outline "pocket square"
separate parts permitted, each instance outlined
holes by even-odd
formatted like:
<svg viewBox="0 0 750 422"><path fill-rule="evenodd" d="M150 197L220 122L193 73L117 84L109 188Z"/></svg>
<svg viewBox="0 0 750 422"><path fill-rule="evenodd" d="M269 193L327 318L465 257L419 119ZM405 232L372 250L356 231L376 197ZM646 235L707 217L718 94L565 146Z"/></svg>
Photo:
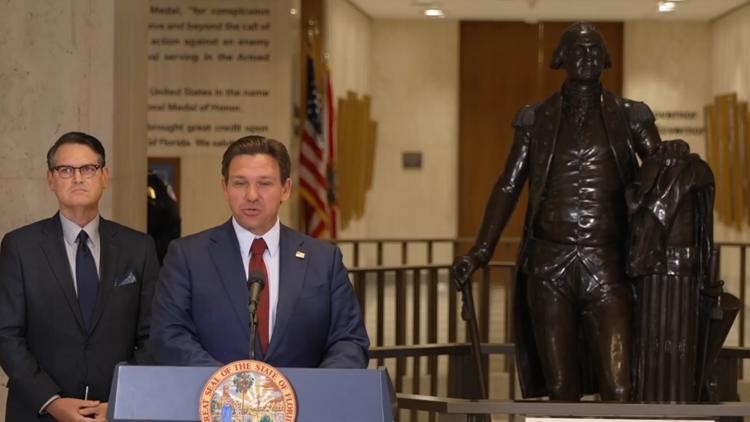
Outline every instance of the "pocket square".
<svg viewBox="0 0 750 422"><path fill-rule="evenodd" d="M115 287L119 287L135 283L137 280L136 276L133 270L129 270L115 278L114 285Z"/></svg>

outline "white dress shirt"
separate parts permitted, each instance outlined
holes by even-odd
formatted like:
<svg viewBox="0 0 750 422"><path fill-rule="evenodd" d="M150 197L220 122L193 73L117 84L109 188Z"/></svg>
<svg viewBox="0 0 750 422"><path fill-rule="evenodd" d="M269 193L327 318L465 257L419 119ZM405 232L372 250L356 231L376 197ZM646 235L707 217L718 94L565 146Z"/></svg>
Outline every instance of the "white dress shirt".
<svg viewBox="0 0 750 422"><path fill-rule="evenodd" d="M278 300L279 284L279 275L280 261L279 257L280 241L280 222L278 216L276 223L268 232L261 234L255 234L241 227L233 216L232 223L238 240L245 273L245 281L249 275L249 263L251 255L251 245L256 238L262 238L268 247L264 253L263 258L267 273L266 288L270 288L269 297L269 325L268 329L269 337L269 344L272 337Z"/></svg>

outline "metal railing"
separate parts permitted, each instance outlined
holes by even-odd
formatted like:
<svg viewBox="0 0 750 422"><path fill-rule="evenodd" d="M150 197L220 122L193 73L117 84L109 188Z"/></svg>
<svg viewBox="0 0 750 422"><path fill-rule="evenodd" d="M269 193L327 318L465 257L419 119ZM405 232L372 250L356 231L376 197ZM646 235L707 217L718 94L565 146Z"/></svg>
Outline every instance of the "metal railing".
<svg viewBox="0 0 750 422"><path fill-rule="evenodd" d="M362 267L434 264L449 264L456 255L467 250L474 242L474 238L425 238L421 239L403 238L374 238L370 239L339 239L334 242L341 248L346 264L351 268ZM516 238L503 238L498 243L494 260L511 261L515 259L516 252L520 239Z"/></svg>
<svg viewBox="0 0 750 422"><path fill-rule="evenodd" d="M460 301L450 279L450 264L457 253L467 250L473 239L452 239L448 238L416 239L389 238L385 239L350 239L337 241L345 257L355 292L362 306L372 345L372 366L387 366L400 397L411 395L435 397L473 397L473 381L464 375L472 374L467 344L466 325L460 318ZM503 261L494 261L475 275L472 280L483 351L485 376L491 379L500 377L501 381L490 382L490 398L496 400L515 400L517 396L511 334L512 283L518 239L501 239L495 257L502 256ZM721 256L721 278L726 281L726 289L739 296L743 305L728 344L740 347L738 359L746 359L745 340L745 294L747 250L750 244L717 242ZM414 407L415 400L413 396L407 401L411 407L407 414L412 421L417 420L418 407ZM434 411L428 420L436 420ZM738 376L742 376L741 365Z"/></svg>
<svg viewBox="0 0 750 422"><path fill-rule="evenodd" d="M393 268L400 266L407 268L415 268L415 266L436 265L446 270L455 256L466 251L473 244L474 238L426 238L422 239L400 238L374 238L372 239L341 239L334 242L341 248L347 266L351 269L365 268L371 270L382 267ZM750 243L732 242L716 242L720 255L720 278L724 280L727 291L737 295L743 305L740 310L735 326L730 337L731 344L735 346L747 347L746 328L747 324L745 307L748 276L747 260ZM502 238L498 243L493 260L504 262L515 262L520 238Z"/></svg>
<svg viewBox="0 0 750 422"><path fill-rule="evenodd" d="M372 346L372 366L385 366L389 370L396 392L434 396L472 397L473 380L465 375L470 374L471 362L465 342L467 338L465 325L460 318L458 294L450 281L450 266L446 264L426 264L385 267L361 267L348 270L356 293L361 304ZM485 343L494 342L483 347L485 354L485 377L498 373L507 374L508 380L501 389L508 392L506 398L515 398L515 374L510 342L511 280L515 266L513 262L493 262L473 276L477 315L480 327L480 338ZM412 410L400 420L417 420L417 410ZM504 310L502 315L496 314L499 309ZM499 301L503 306L493 306Z"/></svg>

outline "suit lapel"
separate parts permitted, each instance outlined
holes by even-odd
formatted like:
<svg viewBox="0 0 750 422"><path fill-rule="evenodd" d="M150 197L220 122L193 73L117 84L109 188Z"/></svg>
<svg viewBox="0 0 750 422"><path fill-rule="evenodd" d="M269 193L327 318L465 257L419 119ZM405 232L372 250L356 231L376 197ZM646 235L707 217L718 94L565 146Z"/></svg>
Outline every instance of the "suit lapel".
<svg viewBox="0 0 750 422"><path fill-rule="evenodd" d="M266 360L274 352L282 338L298 298L301 293L307 265L310 255L304 244L304 237L285 226L281 224L279 259L279 291L275 322L271 339L267 353ZM297 258L297 252L301 252L306 258Z"/></svg>
<svg viewBox="0 0 750 422"><path fill-rule="evenodd" d="M239 244L230 219L227 223L215 229L211 236L212 247L209 248L209 253L214 264L220 280L240 323L243 328L248 329L249 319L247 303L249 294L246 283L246 279Z"/></svg>
<svg viewBox="0 0 750 422"><path fill-rule="evenodd" d="M92 321L91 332L93 332L104 311L107 302L114 287L114 281L118 269L121 269L122 265L118 258L122 255L118 253L119 246L117 237L117 226L106 220L100 217L100 223L99 227L100 235L100 281L97 293L97 298Z"/></svg>
<svg viewBox="0 0 750 422"><path fill-rule="evenodd" d="M56 215L47 220L44 230L45 238L41 245L42 250L53 275L64 296L82 331L85 331L82 317L75 289L70 265L65 248L62 229L59 214L54 214Z"/></svg>

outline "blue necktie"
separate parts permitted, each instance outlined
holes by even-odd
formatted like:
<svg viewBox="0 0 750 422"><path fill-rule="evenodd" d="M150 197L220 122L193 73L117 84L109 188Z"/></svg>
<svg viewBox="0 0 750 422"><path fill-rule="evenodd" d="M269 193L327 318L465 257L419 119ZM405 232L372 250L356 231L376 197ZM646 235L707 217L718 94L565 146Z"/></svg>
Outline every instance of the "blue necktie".
<svg viewBox="0 0 750 422"><path fill-rule="evenodd" d="M94 309L96 301L99 279L95 261L87 243L89 235L82 229L78 236L78 246L76 256L76 280L79 304L87 331L91 330Z"/></svg>

